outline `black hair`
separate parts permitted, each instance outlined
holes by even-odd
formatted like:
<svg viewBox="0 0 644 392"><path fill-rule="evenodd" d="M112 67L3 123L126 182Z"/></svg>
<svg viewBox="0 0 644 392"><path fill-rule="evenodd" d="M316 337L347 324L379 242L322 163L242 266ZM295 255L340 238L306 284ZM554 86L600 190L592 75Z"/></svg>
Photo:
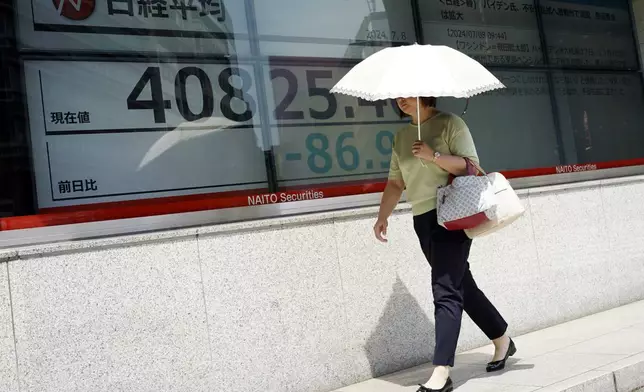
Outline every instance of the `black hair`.
<svg viewBox="0 0 644 392"><path fill-rule="evenodd" d="M419 97L420 103L423 107L431 107L435 108L437 104L437 98L435 97ZM408 115L401 110L397 104L396 100L394 100L394 106L400 117L401 118L407 117Z"/></svg>

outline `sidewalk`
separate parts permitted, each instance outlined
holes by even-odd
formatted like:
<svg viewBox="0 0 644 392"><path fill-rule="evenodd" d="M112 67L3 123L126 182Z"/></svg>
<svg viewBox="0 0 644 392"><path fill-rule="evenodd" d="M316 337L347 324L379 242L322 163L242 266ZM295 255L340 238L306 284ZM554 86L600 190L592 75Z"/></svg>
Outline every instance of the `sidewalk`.
<svg viewBox="0 0 644 392"><path fill-rule="evenodd" d="M459 354L456 360L456 366L452 371L452 377L456 385L455 392L557 392L561 391L580 392L632 392L644 386L644 301L643 301L514 338L518 352L508 363L508 367L504 371L494 374L485 374L485 364L492 357L493 347L489 346ZM429 364L340 389L334 392L415 392L418 384L427 381L432 369Z"/></svg>

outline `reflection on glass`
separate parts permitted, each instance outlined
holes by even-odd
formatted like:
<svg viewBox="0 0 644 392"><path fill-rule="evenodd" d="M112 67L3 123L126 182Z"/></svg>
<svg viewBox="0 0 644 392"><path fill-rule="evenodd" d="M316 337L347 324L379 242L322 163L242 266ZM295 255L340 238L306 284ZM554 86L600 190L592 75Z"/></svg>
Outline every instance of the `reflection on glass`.
<svg viewBox="0 0 644 392"><path fill-rule="evenodd" d="M574 163L600 162L639 158L644 157L644 133L641 128L644 121L644 100L640 75L578 72L559 72L554 75L557 102L563 132L573 135L577 157Z"/></svg>
<svg viewBox="0 0 644 392"><path fill-rule="evenodd" d="M92 0L27 0L16 2L20 33L20 47L47 50L77 50L88 52L154 53L164 55L179 53L185 54L220 55L250 54L245 6L243 1L217 0L184 0L162 1L140 0L107 0L99 2Z"/></svg>
<svg viewBox="0 0 644 392"><path fill-rule="evenodd" d="M551 1L542 1L542 8L544 31L548 47L549 62L554 66L574 67L590 67L606 69L637 69L637 53L635 48L628 0L606 0L589 2Z"/></svg>
<svg viewBox="0 0 644 392"><path fill-rule="evenodd" d="M152 62L27 61L25 67L31 127L31 136L39 207L44 208L104 202L261 188L267 187L267 180L257 104L258 100L252 65L222 61L218 64L194 63Z"/></svg>
<svg viewBox="0 0 644 392"><path fill-rule="evenodd" d="M382 48L394 45L408 44L416 41L411 3L391 0L330 0L322 1L275 0L271 1L255 1L256 14L261 16L257 21L261 52L268 55L362 59ZM284 10L288 10L288 24L284 20Z"/></svg>
<svg viewBox="0 0 644 392"><path fill-rule="evenodd" d="M546 72L524 71L494 71L495 76L508 88L490 92L471 98L465 119L476 143L481 161L487 171L510 170L556 166L560 163L555 126L552 115ZM465 100L444 98L438 100L438 108L458 114L462 112Z"/></svg>
<svg viewBox="0 0 644 392"><path fill-rule="evenodd" d="M527 67L544 64L537 24L536 12L533 0L501 1L479 0L463 1L435 0L437 1L419 1L421 18L425 43L450 46L471 56L483 64Z"/></svg>
<svg viewBox="0 0 644 392"><path fill-rule="evenodd" d="M34 211L38 208L75 208L96 203L185 196L218 197L222 195L335 184L372 184L386 178L393 135L403 123L391 102L368 102L328 92L356 62L386 47L421 42L452 46L491 67L508 88L472 98L466 117L487 170L509 170L640 157L644 156L642 86L635 68L637 60L627 1L540 1L549 65L544 63L534 1L456 0L417 1L420 20L414 20L413 2L394 0L339 0L317 1L287 0L103 0L14 0L15 10L0 8L0 15L16 17L17 47L1 49L0 59L10 58L8 86L24 76L25 91L11 91L15 99L0 102L8 130L0 138L0 176L8 184L27 184L0 191L0 216L7 211ZM440 98L439 108L461 114L466 101ZM38 198L35 208L29 200L34 187ZM597 68L597 73L580 72L581 68ZM35 174L27 176L32 161ZM420 25L424 37L415 36ZM27 120L15 113L27 113Z"/></svg>
<svg viewBox="0 0 644 392"><path fill-rule="evenodd" d="M279 140L275 148L279 185L284 186L342 182L385 178L388 171L393 135L403 122L390 101L369 102L343 95L330 95L330 88L348 72L350 65L332 65L321 62L316 64L311 61L299 63L275 60L264 70L271 83L273 95L268 99L272 108L271 125L275 140Z"/></svg>
<svg viewBox="0 0 644 392"><path fill-rule="evenodd" d="M368 102L345 96L331 94L329 90L360 60L385 47L416 42L411 3L391 0L331 0L324 2L308 2L296 0L278 0L270 2L254 1L257 14L263 16L257 20L261 54L289 57L285 58L273 57L264 71L264 78L269 86L268 101L271 122L270 126L276 164L279 189L296 186L381 180L387 176L393 135L405 120L400 119L390 102ZM289 23L284 23L283 12L286 8L290 11ZM331 18L330 10L336 11Z"/></svg>
<svg viewBox="0 0 644 392"><path fill-rule="evenodd" d="M250 56L248 21L244 2L221 0L177 0L172 2L139 0L108 0L103 4L82 0L31 0L17 3L20 33L19 47L48 52L52 61L25 60L25 71L38 208L45 208L149 198L268 188L264 151L265 146L260 119L256 66L250 62L238 62L235 56ZM112 54L130 56L129 60L102 57L88 61L55 58L68 52L95 55ZM194 57L180 60L175 59L177 54ZM209 56L208 62L198 61L201 56Z"/></svg>

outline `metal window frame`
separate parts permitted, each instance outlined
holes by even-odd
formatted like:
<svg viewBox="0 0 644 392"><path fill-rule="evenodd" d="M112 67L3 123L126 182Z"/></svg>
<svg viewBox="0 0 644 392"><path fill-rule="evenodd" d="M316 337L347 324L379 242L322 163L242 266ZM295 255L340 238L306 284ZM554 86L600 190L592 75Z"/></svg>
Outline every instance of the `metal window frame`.
<svg viewBox="0 0 644 392"><path fill-rule="evenodd" d="M60 242L168 231L215 225L279 218L285 218L310 214L316 214L346 210L355 210L358 216L360 208L377 206L382 196L379 192L361 195L338 197L325 199L259 206L235 208L116 220L95 222L0 232L0 249ZM644 165L611 169L536 177L510 180L516 190L523 190L554 186L558 186L561 191L571 188L577 188L579 183L644 175Z"/></svg>

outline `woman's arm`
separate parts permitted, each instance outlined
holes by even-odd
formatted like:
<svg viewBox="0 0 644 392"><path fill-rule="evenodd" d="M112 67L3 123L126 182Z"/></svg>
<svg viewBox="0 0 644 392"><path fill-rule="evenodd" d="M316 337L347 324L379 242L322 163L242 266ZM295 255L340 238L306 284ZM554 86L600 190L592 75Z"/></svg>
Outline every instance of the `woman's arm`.
<svg viewBox="0 0 644 392"><path fill-rule="evenodd" d="M421 141L417 141L412 147L412 151L415 156L424 160L433 162L446 171L456 176L467 175L467 167L466 158L478 164L479 159L473 139L468 127L464 121L458 116L452 116L450 120L444 135L449 147L450 154L441 154L439 158L435 158L433 149Z"/></svg>
<svg viewBox="0 0 644 392"><path fill-rule="evenodd" d="M374 233L377 239L382 242L387 242L386 235L387 235L388 219L398 203L402 195L405 186L403 180L399 179L389 179L388 181L382 197L377 221L374 227Z"/></svg>
<svg viewBox="0 0 644 392"><path fill-rule="evenodd" d="M415 156L426 161L435 163L446 171L456 176L467 175L467 165L465 159L458 156L441 154L438 158L435 159L434 154L434 150L425 143L421 141L416 141L412 147L412 151Z"/></svg>
<svg viewBox="0 0 644 392"><path fill-rule="evenodd" d="M404 183L402 180L394 179L389 179L388 181L381 200L379 212L378 217L379 220L387 220L392 213L399 201L401 197L404 190Z"/></svg>

